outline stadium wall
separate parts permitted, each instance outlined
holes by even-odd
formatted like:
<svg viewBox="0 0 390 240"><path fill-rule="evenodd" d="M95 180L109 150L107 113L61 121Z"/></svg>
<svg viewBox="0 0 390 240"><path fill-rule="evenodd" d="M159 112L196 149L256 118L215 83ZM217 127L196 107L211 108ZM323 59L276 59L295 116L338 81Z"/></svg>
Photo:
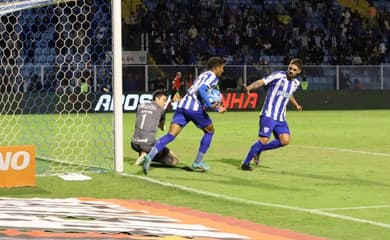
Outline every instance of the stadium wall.
<svg viewBox="0 0 390 240"><path fill-rule="evenodd" d="M336 91L332 90L333 91L301 91L296 93L295 96L300 104L302 105L305 110L344 110L367 109L390 109L390 90L345 90Z"/></svg>
<svg viewBox="0 0 390 240"><path fill-rule="evenodd" d="M111 94L105 93L95 93L72 95L73 94L58 97L57 93L37 92L35 93L18 94L14 97L23 97L23 101L19 107L25 114L46 114L62 112L68 112L72 113L81 112L112 112L112 99ZM361 91L357 90L351 91L344 90L336 91L323 91L298 91L295 95L299 103L303 106L304 110L340 110L375 109L390 109L390 90L365 90ZM259 111L265 98L265 92L261 91L258 93L251 93L249 96L242 92L232 92L224 93L224 104L231 110L252 110ZM135 111L138 104L147 101L151 100L151 93L125 93L123 99L123 107L125 112L131 112ZM290 104L288 109L294 109Z"/></svg>

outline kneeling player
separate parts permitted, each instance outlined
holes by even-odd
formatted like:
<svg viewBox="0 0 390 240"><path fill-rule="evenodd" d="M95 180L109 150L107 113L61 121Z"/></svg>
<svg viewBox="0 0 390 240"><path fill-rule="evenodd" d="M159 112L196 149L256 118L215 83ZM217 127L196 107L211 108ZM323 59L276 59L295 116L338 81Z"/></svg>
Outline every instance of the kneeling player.
<svg viewBox="0 0 390 240"><path fill-rule="evenodd" d="M158 90L153 93L153 101L141 104L138 107L136 117L136 121L134 133L131 141L131 145L132 149L138 152L139 156L142 156L148 153L156 142L155 136L158 128L164 131L165 117L165 111L164 107L166 103L167 99L166 93L160 90ZM159 155L152 161L160 163L167 166L174 166L177 164L178 160L177 156L171 151L166 147ZM135 163L139 165L140 161Z"/></svg>
<svg viewBox="0 0 390 240"><path fill-rule="evenodd" d="M165 147L161 152L157 154L155 158L154 157L153 162L160 163L161 165L168 166L175 166L178 162L178 158L169 148ZM146 154L151 151L149 150L154 146L149 144L136 143L132 140L131 145L131 146L134 151L138 152L139 156L140 157L146 155ZM142 163L140 162L136 162L135 165L139 165Z"/></svg>

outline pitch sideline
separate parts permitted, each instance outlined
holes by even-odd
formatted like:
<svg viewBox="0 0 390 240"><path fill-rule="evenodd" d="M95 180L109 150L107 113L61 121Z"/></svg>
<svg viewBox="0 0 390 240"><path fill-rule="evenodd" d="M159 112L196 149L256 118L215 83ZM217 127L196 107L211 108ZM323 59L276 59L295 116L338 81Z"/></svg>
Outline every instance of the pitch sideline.
<svg viewBox="0 0 390 240"><path fill-rule="evenodd" d="M333 213L329 213L321 210L315 209L308 209L304 208L285 205L249 200L244 199L236 197L233 197L206 191L192 188L171 183L167 182L160 181L149 177L136 175L127 173L120 173L120 175L128 177L140 179L145 181L163 186L174 188L188 192L193 193L200 195L207 196L230 201L247 204L261 206L265 206L269 207L286 209L291 210L302 212L339 219L355 222L363 223L378 226L384 228L390 229L390 224L352 217Z"/></svg>

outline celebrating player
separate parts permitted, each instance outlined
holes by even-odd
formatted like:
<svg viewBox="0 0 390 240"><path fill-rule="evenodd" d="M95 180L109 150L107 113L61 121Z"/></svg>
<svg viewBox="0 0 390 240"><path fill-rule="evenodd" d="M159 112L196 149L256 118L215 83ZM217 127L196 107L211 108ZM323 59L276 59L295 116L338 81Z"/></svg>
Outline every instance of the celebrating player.
<svg viewBox="0 0 390 240"><path fill-rule="evenodd" d="M167 100L167 94L161 90L158 90L153 93L152 102L147 102L139 105L137 110L135 128L133 136L131 141L131 145L132 149L139 153L139 156L143 156L147 154L152 148L156 141L155 137L158 128L164 131L165 117L165 113L164 106ZM163 165L170 166L174 166L177 164L178 160L177 156L171 151L165 147L157 155L153 160L153 161L161 163ZM140 161L135 163L139 165Z"/></svg>
<svg viewBox="0 0 390 240"><path fill-rule="evenodd" d="M215 130L211 119L205 110L208 108L214 109L220 113L224 113L226 110L224 106L220 103L211 103L207 94L208 89L217 87L218 79L224 71L224 60L218 57L213 57L208 60L207 65L208 71L200 74L192 86L188 89L186 94L179 103L171 123L170 128L168 133L160 138L148 154L139 158L138 162L143 162L143 168L144 174L148 174L151 160L169 143L175 139L180 132L189 122L193 122L196 126L204 132L204 134L200 142L200 145L198 153L192 165L193 168L198 170L205 171L209 170L209 168L203 161L203 157L210 145Z"/></svg>
<svg viewBox="0 0 390 240"><path fill-rule="evenodd" d="M287 145L290 141L290 133L286 119L286 107L289 100L299 112L303 109L298 103L293 95L299 86L299 82L296 78L301 71L302 67L302 60L295 58L290 61L287 71L277 71L266 77L254 82L248 86L243 86L246 92L259 88L264 85L268 87L268 89L264 104L259 119L259 140L251 146L250 151L241 165L241 170L251 170L250 161L254 158L255 160L262 151L274 149ZM272 133L275 138L272 142L268 142Z"/></svg>

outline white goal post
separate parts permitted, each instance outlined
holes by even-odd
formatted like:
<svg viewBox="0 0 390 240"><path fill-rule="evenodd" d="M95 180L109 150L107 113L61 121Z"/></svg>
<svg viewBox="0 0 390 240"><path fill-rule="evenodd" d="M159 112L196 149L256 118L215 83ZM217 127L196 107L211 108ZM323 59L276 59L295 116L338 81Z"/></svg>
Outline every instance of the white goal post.
<svg viewBox="0 0 390 240"><path fill-rule="evenodd" d="M122 42L121 19L121 1L112 0L113 2L112 20L113 30L112 45L113 51L113 78L114 110L114 131L115 135L114 139L115 153L115 171L119 172L123 172L123 119L122 96Z"/></svg>

